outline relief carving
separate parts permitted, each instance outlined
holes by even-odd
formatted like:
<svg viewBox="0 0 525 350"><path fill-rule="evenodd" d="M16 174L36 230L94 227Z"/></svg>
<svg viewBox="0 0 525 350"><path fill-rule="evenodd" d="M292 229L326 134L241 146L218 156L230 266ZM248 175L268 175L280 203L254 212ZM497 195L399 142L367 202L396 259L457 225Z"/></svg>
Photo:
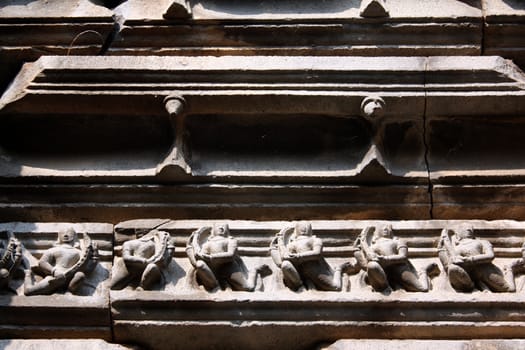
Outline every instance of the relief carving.
<svg viewBox="0 0 525 350"><path fill-rule="evenodd" d="M341 291L343 287L343 274L353 272L354 266L350 262L346 262L333 269L325 260L322 253L323 243L321 239L313 235L312 225L307 222L299 222L293 227L287 227L278 232L270 246L270 251L274 262L282 271L284 284L291 289L295 291L299 290L304 287L314 288L325 291Z"/></svg>
<svg viewBox="0 0 525 350"><path fill-rule="evenodd" d="M76 231L72 228L68 228L58 232L58 239L54 247L47 249L38 261L38 265L26 270L24 285L24 295L47 295L66 290L74 294L79 290L85 279L95 268L98 262L98 251L96 245L85 232L83 235L83 240L78 240Z"/></svg>
<svg viewBox="0 0 525 350"><path fill-rule="evenodd" d="M503 271L493 263L494 255L493 247L489 241L476 238L472 226L464 225L459 228L456 232L448 229L443 229L438 245L439 257L448 276L449 282L454 289L459 292L471 292L476 288L480 290L489 290L493 292L513 292L516 290L513 272L513 268L505 267Z"/></svg>
<svg viewBox="0 0 525 350"><path fill-rule="evenodd" d="M12 279L17 272L19 272L19 268L23 262L22 249L22 245L19 240L15 238L11 232L7 232L7 242L1 241L2 246L0 248L0 291L4 291L9 289L9 284Z"/></svg>
<svg viewBox="0 0 525 350"><path fill-rule="evenodd" d="M229 226L226 224L218 224L212 227L203 227L193 232L187 242L186 252L189 259L196 272L197 282L201 284L209 291L215 290L220 287L223 288L229 287L235 291L254 291L257 285L257 277L264 278L272 272L268 265L263 264L258 266L253 270L249 271L238 253L238 240L230 236Z"/></svg>
<svg viewBox="0 0 525 350"><path fill-rule="evenodd" d="M439 274L439 268L436 263L430 263L418 272L408 258L408 247L403 241L393 236L392 225L385 225L382 227L368 227L363 230L354 245L359 249L354 254L361 268L365 273L366 281L377 291L383 291L389 288L395 289L400 287L410 292L428 292L430 288L430 278Z"/></svg>
<svg viewBox="0 0 525 350"><path fill-rule="evenodd" d="M148 232L147 230L137 230L136 233L137 238L130 240L124 242L122 246L122 256L117 258L113 270L113 277L111 283L111 289L116 290L120 290L131 284L135 285L138 283L136 290L149 290L153 288L155 284L162 282L163 276L162 271L166 269L171 262L175 248L171 241L171 237L168 232L156 230L155 229Z"/></svg>

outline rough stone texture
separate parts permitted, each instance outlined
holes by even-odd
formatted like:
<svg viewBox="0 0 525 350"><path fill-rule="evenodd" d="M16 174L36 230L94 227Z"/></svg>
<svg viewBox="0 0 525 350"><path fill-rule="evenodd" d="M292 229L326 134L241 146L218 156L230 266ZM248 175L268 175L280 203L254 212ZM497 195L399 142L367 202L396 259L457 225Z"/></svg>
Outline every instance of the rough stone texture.
<svg viewBox="0 0 525 350"><path fill-rule="evenodd" d="M56 339L29 340L15 339L8 340L0 340L0 347L4 350L32 350L36 349L45 350L107 350L126 350L139 349L136 347L127 346L109 343L103 340L91 339L62 340Z"/></svg>
<svg viewBox="0 0 525 350"><path fill-rule="evenodd" d="M34 296L28 297L23 295L23 275L12 282L12 287L16 293L10 292L4 292L0 297L0 306L1 322L0 333L3 338L62 338L66 337L77 338L98 338L110 340L111 336L111 330L109 310L109 297L107 284L113 254L112 237L112 224L82 223L14 223L0 223L0 232L10 231L21 241L27 251L24 253L32 267L42 253L56 242L57 231L73 226L77 232L87 232L96 243L99 249L100 261L94 272L88 276L84 286L79 295L73 295L68 292L57 293L47 296Z"/></svg>
<svg viewBox="0 0 525 350"><path fill-rule="evenodd" d="M229 2L217 0L190 1L192 16L189 20L165 21L162 17L163 4L155 8L143 1L137 0L128 0L114 10L121 18L123 26L109 49L109 54L203 55L252 54L255 48L260 54L301 55L403 55L464 54L481 55L482 15L479 0L468 3L450 0L433 1L409 0L388 0L389 17L363 18L360 13L361 0L331 1L299 1Z"/></svg>
<svg viewBox="0 0 525 350"><path fill-rule="evenodd" d="M337 207L328 218L458 217L458 212L441 212L438 192L434 202L432 185L449 185L457 193L468 191L467 185L476 185L488 192L494 189L488 182L521 183L525 177L519 162L521 114L523 107L523 73L510 62L496 57L413 58L311 57L184 57L126 57L47 57L26 66L1 101L3 124L1 171L4 183L20 178L79 183L176 183L181 182L204 183L192 188L198 192L218 195L211 203L225 203L219 187L209 187L209 182L242 184L223 188L241 196L237 205L256 207L259 201L247 204L243 196L254 198L254 193L280 191L253 183L322 183L329 186L318 187L326 202L341 203L334 195L341 184L357 186L347 190L360 196L345 197L348 207ZM73 186L67 190L73 197L78 190L86 193L87 200L72 199L72 207L66 208L58 203L61 212L74 211L106 198L100 205L111 206L115 190L133 196L122 188ZM294 214L280 211L274 197L257 215L227 211L231 204L215 213L215 217L275 218L328 217L305 207ZM184 200L163 195L162 191L181 192L181 188L137 186L138 190L149 195L156 209L172 202L189 203ZM45 216L44 210L23 195L24 187L14 185L5 189L9 196L5 205L15 216L18 209L8 203L32 203L36 218ZM362 116L362 103L378 90L384 103L381 117ZM120 213L100 213L98 219L114 221L133 217L133 201L131 206L117 208ZM174 96L181 99L179 115L168 115L163 98ZM393 195L387 200L381 195L377 202L364 185L377 185ZM518 218L524 210L518 198L507 208L515 212L510 218ZM303 195L302 201L310 202L308 187L299 187L295 192ZM194 196L188 200L198 206L213 197ZM500 218L502 213L497 210L493 215L474 218ZM126 139L114 137L125 126ZM75 100L75 104L63 104L64 95ZM45 191L53 192L58 187L46 186ZM283 201L296 202L296 194ZM509 186L516 194L522 188ZM88 141L97 137L96 146ZM178 218L188 217L182 211ZM191 215L201 216L196 209Z"/></svg>
<svg viewBox="0 0 525 350"><path fill-rule="evenodd" d="M66 55L72 54L79 55L96 55L102 52L108 38L114 27L113 12L89 0L36 0L32 1L24 0L8 0L0 2L0 60L2 64L0 68L0 89L4 90L24 62L33 61L43 55L55 54Z"/></svg>
<svg viewBox="0 0 525 350"><path fill-rule="evenodd" d="M516 0L483 0L483 5L485 14L484 45L484 52L489 55L497 55L504 56L515 61L518 65L523 65L525 61L523 42L524 29L523 24L525 21L525 5L522 1Z"/></svg>
<svg viewBox="0 0 525 350"><path fill-rule="evenodd" d="M407 340L393 340L389 341L377 340L346 339L340 340L330 345L321 347L318 349L327 350L414 350L418 349L437 350L443 349L456 350L480 350L484 349L505 350L515 350L522 349L525 345L524 340L506 340L502 339L486 340Z"/></svg>
<svg viewBox="0 0 525 350"><path fill-rule="evenodd" d="M313 220L314 235L322 241L322 261L333 268L355 260L356 239L365 227L386 224L381 221L337 221L341 219L421 219L442 218L523 219L525 212L523 146L524 75L514 65L525 67L523 36L525 5L519 0L284 0L247 1L203 0L6 0L0 2L0 90L5 93L0 101L0 221L0 229L14 230L34 261L51 246L64 222L105 221L113 224L128 219L165 217L170 219L124 221L116 226L113 244L112 224L74 224L80 232L89 228L103 255L90 295L21 296L21 276L13 276L14 291L0 295L0 336L4 338L93 338L76 342L8 340L0 343L0 347L115 348L99 339L135 343L150 349L194 348L303 349L334 343L334 348L400 348L522 349L525 315L523 295L524 275L517 274L518 293L454 292L441 263L441 274L431 279L431 291L411 294L392 284L393 290L375 291L365 282L364 271L343 277L342 292L323 292L306 283L295 292L284 286L281 271L269 255L269 244L291 220ZM273 274L261 276L253 292L234 292L225 287L207 291L196 283L194 268L185 253L191 232L226 218L238 245L238 260L249 270L267 263ZM137 290L132 287L108 292L110 264L120 258L120 249L140 232L157 226L170 233L176 249L172 260L163 268L160 283ZM457 229L460 221L392 221L395 236L408 243L408 259L417 269L439 261L437 249L441 228ZM490 262L499 268L521 262L524 222L500 221L472 221L478 237L492 244L497 259ZM11 223L16 220L45 224Z"/></svg>

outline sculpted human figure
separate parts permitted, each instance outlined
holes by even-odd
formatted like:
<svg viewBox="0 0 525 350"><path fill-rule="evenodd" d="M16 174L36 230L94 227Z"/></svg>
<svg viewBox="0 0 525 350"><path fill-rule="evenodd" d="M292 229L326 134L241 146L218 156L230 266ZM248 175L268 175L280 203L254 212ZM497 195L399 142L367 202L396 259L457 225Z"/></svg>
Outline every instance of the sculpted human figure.
<svg viewBox="0 0 525 350"><path fill-rule="evenodd" d="M83 245L82 249L79 248L80 243L77 239L77 234L73 228L69 228L62 231L58 232L58 240L55 246L45 251L34 270L39 275L44 278L34 284L30 269L27 270L24 285L24 295L42 295L51 294L66 289L72 293L76 293L81 286L86 276L94 270L98 262L98 252L95 243L91 241L88 235L84 233Z"/></svg>
<svg viewBox="0 0 525 350"><path fill-rule="evenodd" d="M494 256L494 252L492 246L488 241L475 238L472 226L461 226L451 238L450 230L443 229L438 246L439 253L439 257L447 273L451 285L456 291L463 292L472 292L476 287L481 290L490 290L494 292L515 292L515 284L512 269L505 269L505 273L492 263Z"/></svg>
<svg viewBox="0 0 525 350"><path fill-rule="evenodd" d="M418 272L411 263L408 258L408 247L404 242L393 236L392 225L386 225L377 228L369 227L365 228L361 233L355 244L358 249L354 254L360 266L366 273L366 277L369 284L377 291L382 291L390 287L399 286L410 292L428 292L430 285L430 278L438 274L439 270L437 264L433 263L429 264L425 268Z"/></svg>
<svg viewBox="0 0 525 350"><path fill-rule="evenodd" d="M248 271L237 252L238 241L229 235L229 226L226 224L219 224L212 227L205 227L193 232L188 241L186 251L189 259L191 263L196 270L197 280L208 290L213 290L226 284L230 286L233 291L251 291L255 290L258 276L262 278L272 273L270 269L267 265L257 266L255 270Z"/></svg>
<svg viewBox="0 0 525 350"><path fill-rule="evenodd" d="M0 248L0 291L8 288L10 280L12 279L13 275L19 267L22 261L22 246L20 242L11 234L13 233L8 232L8 239L7 244L4 245L4 242L1 242L2 246Z"/></svg>
<svg viewBox="0 0 525 350"><path fill-rule="evenodd" d="M342 281L343 273L348 273L353 266L349 261L338 266L333 270L322 256L323 243L321 239L313 235L311 224L307 222L299 222L293 227L288 227L283 229L278 233L270 246L272 257L277 266L281 268L285 285L294 290L298 290L305 285L312 284L316 289L326 291L342 291Z"/></svg>
<svg viewBox="0 0 525 350"><path fill-rule="evenodd" d="M116 259L115 265L113 269L113 276L110 289L119 290L124 288L133 282L139 282L137 290L150 290L154 285L162 280L162 270L167 268L173 257L174 247L170 240L170 234L166 231L152 230L144 235L145 231L137 231L138 238L124 242L122 246L122 257Z"/></svg>

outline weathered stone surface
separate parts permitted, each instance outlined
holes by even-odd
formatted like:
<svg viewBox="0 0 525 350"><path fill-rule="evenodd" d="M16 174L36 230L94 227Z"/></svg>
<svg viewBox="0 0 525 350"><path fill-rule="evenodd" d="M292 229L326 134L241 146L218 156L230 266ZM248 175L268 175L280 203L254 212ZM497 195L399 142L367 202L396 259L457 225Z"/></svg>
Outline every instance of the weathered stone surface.
<svg viewBox="0 0 525 350"><path fill-rule="evenodd" d="M484 349L505 350L515 350L522 349L525 345L525 341L521 339L509 340L505 339L483 340L417 340L413 339L409 340L373 340L351 339L340 340L330 345L320 347L319 349L326 350L415 350L419 349L436 350L444 349L457 350L480 350Z"/></svg>
<svg viewBox="0 0 525 350"><path fill-rule="evenodd" d="M382 186L380 191L375 186L333 185L228 184L162 185L78 185L57 184L53 185L0 185L2 195L0 205L0 217L4 220L33 220L46 221L61 220L80 221L87 217L96 221L114 222L142 217L146 218L169 217L176 219L228 219L233 217L248 220L254 219L263 220L277 219L281 220L300 219L365 219L369 218L394 219L415 219L430 218L430 204L427 185L404 186L400 185ZM50 197L54 198L53 204L45 200ZM67 207L60 203L68 203Z"/></svg>
<svg viewBox="0 0 525 350"><path fill-rule="evenodd" d="M80 58L49 57L27 66L2 99L3 127L1 173L5 181L18 178L45 178L51 181L91 182L192 182L267 183L271 182L373 185L403 184L406 196L419 196L427 183L473 185L500 181L520 183L525 177L519 162L521 123L523 73L508 61L496 57L412 58L221 57L179 58L130 57ZM381 113L371 114L363 110L376 96L381 102ZM333 213L330 218L370 217L357 207L358 213ZM433 206L431 192L426 200L416 201L417 205ZM360 203L375 201L368 197L353 198L349 201ZM128 134L125 139L114 137L123 126ZM62 104L64 93L75 100L75 104ZM221 217L238 217L243 214L222 212ZM76 126L89 122L90 128L83 127L81 135ZM240 85L231 85L228 79L235 79ZM132 213L132 207L118 209ZM157 198L156 203L165 203L165 199ZM393 211L381 209L385 216ZM60 69L69 73L56 75ZM308 216L296 213L293 218ZM89 141L97 137L96 146ZM152 216L166 215L160 211Z"/></svg>
<svg viewBox="0 0 525 350"><path fill-rule="evenodd" d="M35 60L43 55L56 54L67 55L71 54L80 55L95 55L101 53L109 34L113 31L114 23L112 11L89 0L36 0L32 1L22 0L10 0L0 3L0 35L1 39L0 56L0 90L4 90L7 85L16 75L23 63Z"/></svg>
<svg viewBox="0 0 525 350"><path fill-rule="evenodd" d="M15 339L4 340L6 339L0 341L0 347L4 350L32 350L36 349L47 350L107 350L125 350L140 349L137 347L127 346L109 343L103 340L95 339L81 339L69 340L65 339L61 340L57 339L33 339L31 340Z"/></svg>
<svg viewBox="0 0 525 350"><path fill-rule="evenodd" d="M274 233L292 224L288 222L227 221L232 235L238 239L238 252L249 270L260 264L268 264L273 270L253 292L233 291L229 289L210 291L193 283L192 267L183 249L190 233L200 227L212 225L215 221L188 220L167 222L156 229L170 232L176 246L172 270L166 276L167 284L162 290L141 292L129 290L111 291L115 338L118 342L130 342L157 349L181 347L190 342L194 348L207 348L216 344L227 347L236 345L252 348L310 348L323 342L352 337L419 339L442 337L460 338L466 334L475 338L500 337L518 337L525 321L522 292L524 275L516 277L519 293L495 293L476 291L469 293L457 293L450 285L444 272L432 279L431 291L415 293L397 287L383 292L377 292L363 282L363 273L347 275L342 292L330 292L311 289L295 292L285 287L279 270L272 264L269 249ZM465 221L436 221L313 221L312 226L316 236L324 242L323 253L331 267L352 259L355 248L353 243L365 226L378 227L390 223L397 235L407 243L411 261L418 269L432 262L439 262L437 245L442 228L458 229ZM479 237L493 244L496 256L495 263L502 267L521 257L524 223L514 221L468 221L475 229ZM159 225L159 220L143 220L135 223L143 227ZM212 337L194 337L195 332L216 335ZM175 344L168 339L176 333L180 341ZM132 224L120 223L130 229Z"/></svg>
<svg viewBox="0 0 525 350"><path fill-rule="evenodd" d="M153 53L157 55L225 55L229 54L242 55L253 54L254 50L270 55L363 55L370 56L399 55L470 54L481 55L482 21L480 1L465 2L449 0L432 1L410 0L389 0L387 4L390 17L364 19L361 15L361 0L329 1L297 1L231 2L214 0L188 1L192 15L191 19L166 21L162 16L167 0L155 6L140 0L128 0L115 9L124 25L109 48L109 54L147 55Z"/></svg>
<svg viewBox="0 0 525 350"><path fill-rule="evenodd" d="M40 256L56 242L58 232L72 227L78 232L88 233L98 247L99 255L99 262L93 272L87 275L85 280L75 294L61 290L51 291L51 295L24 296L25 283L23 274L14 278L10 286L11 291L4 291L0 297L0 306L1 322L0 333L2 337L39 338L49 337L53 338L76 337L110 339L111 335L111 327L109 313L109 295L107 286L112 256L112 232L113 226L109 224L89 223L13 223L0 223L0 232L10 231L24 246L23 254L25 261L21 267L27 272L30 267L35 266Z"/></svg>
<svg viewBox="0 0 525 350"><path fill-rule="evenodd" d="M525 49L523 45L523 41L525 17L525 5L522 1L516 0L483 0L483 5L485 21L484 38L484 52L489 55L499 55L511 59L522 67L525 63Z"/></svg>
<svg viewBox="0 0 525 350"><path fill-rule="evenodd" d="M460 212L462 217L468 219L490 219L494 220L503 217L510 219L521 220L525 214L525 187L521 184L502 183L498 184L472 185L433 185L433 205L432 209L433 217L437 219L448 219L457 218Z"/></svg>

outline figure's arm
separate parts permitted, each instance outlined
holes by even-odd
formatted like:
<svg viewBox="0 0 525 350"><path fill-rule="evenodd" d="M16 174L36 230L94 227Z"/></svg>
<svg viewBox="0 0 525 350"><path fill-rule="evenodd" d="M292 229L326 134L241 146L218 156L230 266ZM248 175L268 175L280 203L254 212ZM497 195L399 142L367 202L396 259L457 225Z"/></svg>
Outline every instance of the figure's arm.
<svg viewBox="0 0 525 350"><path fill-rule="evenodd" d="M466 257L464 258L465 262L475 264L489 263L490 262L494 259L494 253L493 248L489 241L484 240L480 240L480 242L482 246L482 252L483 253L472 256Z"/></svg>
<svg viewBox="0 0 525 350"><path fill-rule="evenodd" d="M166 252L165 255L164 264L167 266L171 263L173 255L175 250L175 246L173 242L170 241L167 246Z"/></svg>
<svg viewBox="0 0 525 350"><path fill-rule="evenodd" d="M122 249L122 257L125 263L139 263L144 264L148 261L144 257L136 256L134 254L134 250L133 243L130 241L126 241L128 242L124 242Z"/></svg>
<svg viewBox="0 0 525 350"><path fill-rule="evenodd" d="M237 251L238 244L236 239L232 238L228 238L228 243L227 250L226 252L214 253L210 255L212 260L213 259L221 259L227 261L227 260L231 260L236 255Z"/></svg>
<svg viewBox="0 0 525 350"><path fill-rule="evenodd" d="M321 239L320 238L312 237L312 249L308 251L300 253L295 254L295 258L300 261L308 261L320 259L318 258L321 257L323 244Z"/></svg>
<svg viewBox="0 0 525 350"><path fill-rule="evenodd" d="M397 244L397 254L393 254L388 256L384 256L382 255L378 256L379 262L384 264L388 266L388 265L392 265L407 262L408 258L408 248L406 244L402 241L398 241Z"/></svg>
<svg viewBox="0 0 525 350"><path fill-rule="evenodd" d="M55 261L54 257L48 249L41 257L38 264L41 271L48 275L54 276L55 274L55 270L56 270L54 266Z"/></svg>

